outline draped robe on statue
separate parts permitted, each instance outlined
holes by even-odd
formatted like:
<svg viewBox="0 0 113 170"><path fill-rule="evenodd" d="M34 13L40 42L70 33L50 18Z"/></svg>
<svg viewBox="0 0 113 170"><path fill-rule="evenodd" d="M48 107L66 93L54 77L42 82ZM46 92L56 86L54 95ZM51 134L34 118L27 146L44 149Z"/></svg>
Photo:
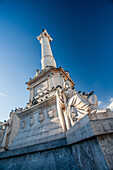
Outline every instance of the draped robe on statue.
<svg viewBox="0 0 113 170"><path fill-rule="evenodd" d="M67 129L71 128L69 127L72 126L73 126L75 122L83 117L87 114L96 112L98 108L98 104L96 96L94 95L91 96L89 98L91 102L90 102L87 100L86 100L79 95L76 91L71 89L71 88L66 89L68 90L61 91L61 88L60 91L57 91L57 97L58 109L60 109L60 113L62 116L62 118L64 113L64 117L63 122L66 122ZM93 103L92 100L92 96L93 96Z"/></svg>

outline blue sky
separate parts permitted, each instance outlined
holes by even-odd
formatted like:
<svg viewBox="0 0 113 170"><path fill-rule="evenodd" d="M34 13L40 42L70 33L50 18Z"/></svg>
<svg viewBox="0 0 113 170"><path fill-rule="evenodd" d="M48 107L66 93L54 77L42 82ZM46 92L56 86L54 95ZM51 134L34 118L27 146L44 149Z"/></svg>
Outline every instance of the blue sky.
<svg viewBox="0 0 113 170"><path fill-rule="evenodd" d="M29 94L25 82L34 76L37 69L41 69L41 55L40 44L36 38L45 27L53 39L51 45L53 54L55 58L58 67L62 66L64 70L69 70L70 75L75 83L75 87L77 91L90 91L94 90L100 102L100 107L107 107L112 102L113 94L113 0L97 0L93 1L89 0L72 0L68 1L60 0L55 1L51 0L15 0L0 0L0 120L2 121L8 118L10 110L19 107L24 107L28 101Z"/></svg>

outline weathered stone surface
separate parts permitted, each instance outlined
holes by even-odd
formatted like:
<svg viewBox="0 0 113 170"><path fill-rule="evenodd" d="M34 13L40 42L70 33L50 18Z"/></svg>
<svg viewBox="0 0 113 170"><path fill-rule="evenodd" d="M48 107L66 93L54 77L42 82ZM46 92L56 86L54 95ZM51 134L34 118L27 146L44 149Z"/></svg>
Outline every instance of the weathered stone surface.
<svg viewBox="0 0 113 170"><path fill-rule="evenodd" d="M105 158L107 163L108 163L109 168L112 169L113 169L113 134L107 134L105 135L99 136L97 137L100 145Z"/></svg>
<svg viewBox="0 0 113 170"><path fill-rule="evenodd" d="M87 138L90 138L94 136L97 136L110 133L113 133L113 118L111 118L113 114L113 112L110 113L112 114L107 115L109 114L101 113L89 114L87 115L76 123L76 124L67 131L66 130L66 135L68 143L69 144L75 143L83 140ZM103 116L103 120L102 118Z"/></svg>
<svg viewBox="0 0 113 170"><path fill-rule="evenodd" d="M77 164L80 169L88 170L93 169L98 170L105 169L109 169L102 152L100 147L96 138L94 138L89 140L83 141L80 143L72 145L72 152L74 157Z"/></svg>
<svg viewBox="0 0 113 170"><path fill-rule="evenodd" d="M18 170L26 170L24 169L31 170L43 170L41 169L48 170L56 170L60 169L67 170L73 170L78 169L77 165L75 163L73 158L70 153L70 150L67 148L63 149L58 149L49 151L41 152L30 154L24 155L20 157L16 157L9 159L7 159L7 166L5 163L6 160L2 160L2 162L1 169L6 170L13 170L11 169Z"/></svg>
<svg viewBox="0 0 113 170"><path fill-rule="evenodd" d="M91 127L88 115L86 115L83 119L79 120L73 127L66 132L66 135L68 144L70 144L78 142L86 139L87 138L93 137L94 134L93 133L92 127Z"/></svg>
<svg viewBox="0 0 113 170"><path fill-rule="evenodd" d="M76 143L72 145L68 145L65 138L63 139L53 141L44 143L43 144L35 145L23 148L5 152L1 153L0 154L0 169L5 170L10 170L15 169L13 170L24 169L32 170L38 169L38 170L42 169L47 170L54 170L52 169L59 170L66 170L87 169L94 169L98 170L103 169L109 169L105 160L99 144L96 138L95 136L95 138L80 142L81 143Z"/></svg>
<svg viewBox="0 0 113 170"><path fill-rule="evenodd" d="M21 148L20 149L16 149L8 151L2 152L0 154L0 160L6 158L17 156L22 155L29 153L30 154L36 152L40 152L46 150L48 150L61 147L67 146L67 142L66 138L62 138L62 139L55 140L53 141L47 142L40 144L30 146Z"/></svg>
<svg viewBox="0 0 113 170"><path fill-rule="evenodd" d="M52 140L58 139L64 137L65 135L61 126L56 109L56 107L54 103L50 104L52 105L48 105L45 107L41 107L39 110L38 106L36 110L32 110L31 108L31 112L26 112L25 115L20 118L20 126L19 131L17 135L11 144L10 146L9 144L9 149L14 149L19 148L36 144L46 142ZM50 109L54 110L54 117L52 118L49 117L48 113L50 110ZM43 119L41 119L41 116L43 112ZM32 119L30 118L33 118L33 121L31 121ZM39 117L40 115L40 119L39 121ZM55 101L56 100L52 101L55 102ZM31 124L32 122L32 126Z"/></svg>
<svg viewBox="0 0 113 170"><path fill-rule="evenodd" d="M23 169L94 169L98 170L103 169L112 169L113 167L113 141L112 121L111 115L107 116L107 119L104 113L100 116L95 114L93 115L87 115L82 119L75 124L71 129L66 132L66 134L62 132L58 134L53 134L53 136L48 136L48 135L44 138L40 139L40 137L36 139L37 134L40 133L41 128L37 130L37 126L32 127L33 129L36 127L36 131L32 132L29 131L29 133L32 137L34 132L35 140L28 141L24 146L24 141L21 145L19 140L19 146L20 147L16 146L11 149L22 147L22 148L0 153L0 168L4 170L10 169ZM46 131L50 127L47 125ZM15 142L18 146L18 141ZM54 122L54 126L52 126L56 129ZM24 133L26 136L28 133ZM22 138L21 134L19 138ZM36 143L40 143L37 146ZM44 132L47 133L47 131ZM103 120L102 118L103 115Z"/></svg>
<svg viewBox="0 0 113 170"><path fill-rule="evenodd" d="M25 169L32 170L30 169L37 170L43 170L41 169L47 170L51 170L55 169L56 170L60 169L67 170L74 170L78 169L78 167L74 160L73 155L72 157L71 151L69 147L64 147L66 144L65 138L64 140L62 140L51 142L47 144L42 144L39 147L42 147L43 151L37 151L37 146L29 147L12 151L11 151L8 152L10 153L6 153L7 157L6 159L4 158L5 159L0 158L0 169L6 170L10 170L14 169L16 170L20 169L25 170ZM4 156L2 152L0 157L4 157L5 155ZM15 153L15 156L12 155L12 158L10 152L13 154ZM52 148L50 150L49 146L50 147ZM52 149L53 146L54 149ZM59 144L59 149L58 147ZM48 148L49 150L46 149ZM18 156L16 156L17 155L18 153ZM40 149L42 148L38 148Z"/></svg>
<svg viewBox="0 0 113 170"><path fill-rule="evenodd" d="M102 119L104 120L100 119L102 120L91 121L90 123L93 130L94 135L98 135L110 133L113 133L113 119Z"/></svg>

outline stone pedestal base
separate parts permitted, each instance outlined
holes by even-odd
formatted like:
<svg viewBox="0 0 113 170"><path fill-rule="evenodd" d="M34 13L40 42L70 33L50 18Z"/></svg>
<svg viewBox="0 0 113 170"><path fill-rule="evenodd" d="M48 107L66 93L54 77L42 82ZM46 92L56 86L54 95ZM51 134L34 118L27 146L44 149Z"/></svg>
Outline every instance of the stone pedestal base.
<svg viewBox="0 0 113 170"><path fill-rule="evenodd" d="M113 112L108 112L104 113L98 113L90 115L87 115L73 126L71 129L66 132L66 137L59 139L43 143L22 148L9 151L1 152L0 155L0 169L6 170L19 169L27 169L32 170L30 169L36 170L34 169L43 170L41 169L51 170L55 169L56 170L61 169L65 170L86 169L113 169Z"/></svg>

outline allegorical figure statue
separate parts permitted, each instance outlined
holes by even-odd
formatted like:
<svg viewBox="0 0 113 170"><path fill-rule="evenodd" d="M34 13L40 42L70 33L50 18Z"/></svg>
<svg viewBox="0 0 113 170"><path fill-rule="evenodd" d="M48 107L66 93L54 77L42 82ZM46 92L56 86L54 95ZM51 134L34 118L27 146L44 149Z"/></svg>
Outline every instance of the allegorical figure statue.
<svg viewBox="0 0 113 170"><path fill-rule="evenodd" d="M4 150L8 150L9 145L11 144L17 133L19 129L20 120L16 114L17 112L22 110L22 108L18 108L20 109L16 109L16 110L11 112L9 116L10 116L10 119L7 120L7 122L5 122L3 126L5 127L5 129L2 139L1 148L6 149Z"/></svg>
<svg viewBox="0 0 113 170"><path fill-rule="evenodd" d="M98 104L96 95L92 92L87 95L83 94L83 95L77 93L76 90L75 91L73 87L64 88L63 91L59 85L59 87L57 93L58 93L57 96L59 102L59 106L62 111L63 109L64 114L64 118L66 123L67 129L68 129L75 124L74 123L83 117L87 114L93 113L97 111L98 107Z"/></svg>
<svg viewBox="0 0 113 170"><path fill-rule="evenodd" d="M6 123L4 123L5 128L6 126L5 131L2 142L1 147L5 149L6 151L8 148L8 138L11 131L12 119L11 117Z"/></svg>
<svg viewBox="0 0 113 170"><path fill-rule="evenodd" d="M90 96L89 95L86 99L82 97L82 96L77 93L70 98L68 98L68 109L67 107L68 111L68 112L70 116L72 126L74 122L76 120L82 119L80 118L84 117L84 115L96 112L98 108L97 99L96 95L93 94L93 92ZM75 112L76 118L73 122L72 120L72 116ZM68 91L67 92L68 94Z"/></svg>

